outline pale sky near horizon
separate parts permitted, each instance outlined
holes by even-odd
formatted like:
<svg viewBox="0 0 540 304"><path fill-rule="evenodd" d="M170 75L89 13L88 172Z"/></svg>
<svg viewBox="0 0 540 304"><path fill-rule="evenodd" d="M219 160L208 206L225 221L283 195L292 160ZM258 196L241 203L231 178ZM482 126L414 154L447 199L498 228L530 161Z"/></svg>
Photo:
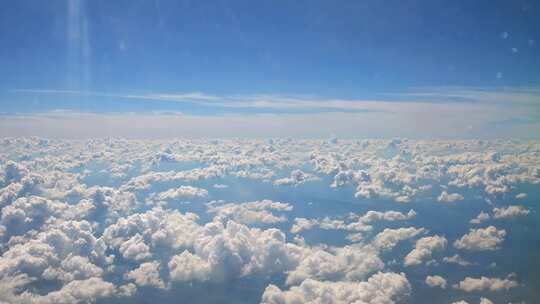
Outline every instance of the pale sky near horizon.
<svg viewBox="0 0 540 304"><path fill-rule="evenodd" d="M319 1L271 2L233 1L211 2L174 1L70 1L40 2L23 0L4 4L0 13L0 64L0 136L92 137L109 136L145 137L243 137L287 136L304 137L342 136L347 137L471 138L540 138L540 21L540 5L533 1L393 1L331 2Z"/></svg>

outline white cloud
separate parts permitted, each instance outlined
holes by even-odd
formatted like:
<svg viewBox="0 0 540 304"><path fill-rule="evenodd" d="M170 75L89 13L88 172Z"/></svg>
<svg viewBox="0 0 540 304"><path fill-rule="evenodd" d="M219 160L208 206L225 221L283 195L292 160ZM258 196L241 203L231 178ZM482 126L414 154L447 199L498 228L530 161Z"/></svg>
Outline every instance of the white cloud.
<svg viewBox="0 0 540 304"><path fill-rule="evenodd" d="M432 276L427 276L425 280L425 282L428 286L433 287L439 287L443 289L445 289L447 286L447 281L441 276L436 275Z"/></svg>
<svg viewBox="0 0 540 304"><path fill-rule="evenodd" d="M434 236L424 237L418 240L417 241L413 250L405 257L404 264L406 266L418 265L421 264L431 257L434 251L440 251L446 248L447 242L446 238L436 235Z"/></svg>
<svg viewBox="0 0 540 304"><path fill-rule="evenodd" d="M419 234L425 232L425 228L419 228L410 227L406 228L391 229L386 228L381 232L376 235L373 241L373 245L380 249L387 250L392 248L397 245L398 242L415 237Z"/></svg>
<svg viewBox="0 0 540 304"><path fill-rule="evenodd" d="M144 95L122 94L111 96L142 100L185 101L196 102L215 109L227 108L234 111L239 108L252 108L255 114L199 115L157 114L147 113L74 113L69 111L29 115L14 115L0 119L0 136L37 136L70 138L129 137L149 138L200 137L228 137L232 135L244 137L272 137L285 135L300 137L325 137L332 133L347 137L383 137L436 138L537 137L539 126L533 114L536 104L529 100L537 100L538 93L534 90L507 88L503 91L483 88L446 88L432 88L422 93L403 94L399 99L391 98L384 100L361 100L273 96L263 95L238 97L226 96L217 97L199 93L175 94L148 94ZM504 128L493 128L493 122L504 121L531 119L530 124L506 124ZM278 109L291 112L284 114L263 114L256 109ZM58 90L38 90L39 94L67 94ZM298 114L292 111L311 109L316 113ZM111 94L91 92L96 95L110 98ZM89 92L72 92L67 93L88 96ZM459 97L467 102L447 102ZM508 108L508 100L513 106ZM425 101L427 95L430 102Z"/></svg>
<svg viewBox="0 0 540 304"><path fill-rule="evenodd" d="M376 271L383 269L384 265L376 250L367 246L355 245L339 248L333 248L328 251L315 248L307 252L300 261L298 266L288 274L286 284L297 284L309 278L320 280L329 280L333 281L340 280L360 280L365 278L370 274Z"/></svg>
<svg viewBox="0 0 540 304"><path fill-rule="evenodd" d="M285 236L279 229L272 229L262 230L248 227L229 220L225 225L219 222L212 222L205 225L194 236L186 232L180 234L180 238L192 237L191 246L185 247L189 252L184 251L180 256L173 257L169 263L173 276L182 280L197 279L204 279L221 280L229 278L240 277L256 273L274 274L295 268L303 253L303 249L293 244L286 242ZM200 267L200 272L196 267Z"/></svg>
<svg viewBox="0 0 540 304"><path fill-rule="evenodd" d="M457 264L461 266L468 266L472 264L472 263L469 262L461 257L460 255L456 254L455 255L443 258L443 262L447 263L456 264Z"/></svg>
<svg viewBox="0 0 540 304"><path fill-rule="evenodd" d="M188 200L193 199L204 198L208 196L208 192L207 190L190 186L180 186L179 188L175 188L156 194L156 198L160 200Z"/></svg>
<svg viewBox="0 0 540 304"><path fill-rule="evenodd" d="M310 230L319 225L319 221L314 219L299 218L295 218L294 220L294 224L292 226L290 230L291 233L295 233L296 234L306 230Z"/></svg>
<svg viewBox="0 0 540 304"><path fill-rule="evenodd" d="M499 208L494 208L493 211L495 220L496 219L508 219L517 217L527 215L531 212L523 206L517 205L512 205L510 206Z"/></svg>
<svg viewBox="0 0 540 304"><path fill-rule="evenodd" d="M295 218L295 222L291 229L291 233L299 233L305 230L309 230L317 227L326 230L342 230L362 232L367 232L372 230L372 226L370 224L376 221L403 221L412 219L418 214L412 209L405 213L391 210L383 212L375 211L369 211L362 215L352 214L348 217L354 221L347 222L341 219L334 219L327 217L320 219L315 219Z"/></svg>
<svg viewBox="0 0 540 304"><path fill-rule="evenodd" d="M497 230L497 228L493 226L486 227L488 228L470 229L469 233L464 235L459 239L454 242L454 247L461 249L471 250L475 251L488 250L494 250L499 249L500 244L503 242L506 235L506 230Z"/></svg>
<svg viewBox="0 0 540 304"><path fill-rule="evenodd" d="M88 257L73 255L69 255L66 259L62 260L59 267L50 266L43 271L42 277L48 280L60 280L66 282L70 282L74 280L80 280L89 278L94 277L101 277L103 273L103 269L90 262Z"/></svg>
<svg viewBox="0 0 540 304"><path fill-rule="evenodd" d="M155 261L143 263L137 268L125 274L126 279L135 281L136 284L140 286L150 286L158 288L165 288L165 285L159 274L160 267L159 262Z"/></svg>
<svg viewBox="0 0 540 304"><path fill-rule="evenodd" d="M95 139L85 141L26 139L18 138L0 139L0 273L0 300L10 303L91 302L118 296L138 296L135 292L149 288L172 288L197 282L221 283L239 278L254 279L284 276L289 286L284 290L268 289L272 299L306 296L299 287L313 281L319 288L312 297L327 301L358 293L377 271L385 271L386 252L402 241L419 237L429 228L398 227L400 221L408 221L419 215L413 210L402 212L382 209L387 205L373 204L378 209L361 214L339 214L316 218L318 204L288 204L267 200L242 203L213 202L206 205L194 204L181 206L182 210L196 210L200 215L173 209L172 204L157 200L179 200L208 197L208 191L194 186L208 187L218 182L234 184L237 179L269 186L283 172L301 170L320 177L320 191L353 196L344 186L355 188L359 197L404 202L434 197L432 185L439 185L446 189L469 188L485 197L511 193L517 184L540 182L540 170L537 166L540 146L535 142L487 141L423 141L403 139L389 144L389 140L353 140L341 139L336 142L313 140L278 139L271 140L225 139L214 140L196 139L155 140ZM288 226L285 215L297 216L290 231L296 233L313 228L345 231L353 245L334 247L307 236L288 241L280 229L263 229L264 225ZM499 248L505 236L504 230L473 230L454 243L461 248ZM421 238L405 259L406 265L435 263L433 253L446 247L446 239ZM199 168L154 173L153 162L159 159L199 163ZM518 208L496 208L493 216L506 217L525 213L529 210ZM443 259L447 263L471 265L457 254ZM304 183L307 173L288 176L296 184ZM368 303L387 298L385 289L379 292L381 298L369 298ZM361 200L357 200L354 210L363 209ZM381 157L381 151L389 152L390 157ZM233 189L243 191L238 183ZM481 222L487 217L481 216L476 219ZM311 220L300 216L315 216ZM244 193L250 197L258 193ZM395 221L390 224L377 221Z"/></svg>
<svg viewBox="0 0 540 304"><path fill-rule="evenodd" d="M95 302L97 299L110 297L115 295L116 291L115 287L112 283L104 281L100 278L92 278L84 280L75 280L63 286L60 290L51 292L44 296L28 296L28 294L22 294L21 299L29 298L33 303L56 304L67 303L65 304L74 303L82 303Z"/></svg>
<svg viewBox="0 0 540 304"><path fill-rule="evenodd" d="M463 195L462 195L458 193L450 193L450 194L446 191L442 191L442 193L438 196L437 200L440 202L451 202L460 201L464 199Z"/></svg>
<svg viewBox="0 0 540 304"><path fill-rule="evenodd" d="M491 218L489 214L485 212L481 211L476 218L470 220L470 223L473 224L480 224L490 219Z"/></svg>
<svg viewBox="0 0 540 304"><path fill-rule="evenodd" d="M286 217L282 215L276 215L272 213L272 211L283 212L290 211L294 208L286 203L274 202L270 200L264 200L260 201L243 203L232 203L224 204L220 202L212 202L207 204L208 212L215 214L215 219L225 223L229 220L233 220L239 223L248 225L259 224L272 224L286 221Z"/></svg>
<svg viewBox="0 0 540 304"><path fill-rule="evenodd" d="M518 286L517 282L508 278L504 279L496 278L483 277L475 278L467 277L454 286L454 288L460 289L466 292L483 291L485 290L494 291L506 290L505 291Z"/></svg>
<svg viewBox="0 0 540 304"><path fill-rule="evenodd" d="M298 170L294 170L290 173L290 177L281 178L274 181L274 185L279 186L295 186L295 187L305 183L309 181L318 180L318 177L315 176L311 174L309 174L297 169Z"/></svg>
<svg viewBox="0 0 540 304"><path fill-rule="evenodd" d="M387 304L398 303L409 295L411 291L411 286L404 274L390 273L379 273L374 275L364 282L338 282L320 281L309 279L305 280L298 286L294 286L284 292L274 285L269 285L264 291L261 302L265 304L321 303L344 303Z"/></svg>
<svg viewBox="0 0 540 304"><path fill-rule="evenodd" d="M20 240L20 242L14 243L5 251L0 259L0 274L7 276L26 274L36 277L53 278L64 280L97 276L102 272L98 265L108 264L109 260L105 253L106 247L103 241L95 238L90 224L85 221L66 221L56 226L51 227L47 230L39 233L31 240Z"/></svg>
<svg viewBox="0 0 540 304"><path fill-rule="evenodd" d="M520 193L516 195L515 198L518 199L523 199L527 198L528 195L525 193Z"/></svg>
<svg viewBox="0 0 540 304"><path fill-rule="evenodd" d="M369 211L364 215L359 218L359 222L368 223L379 220L392 221L409 220L415 217L418 214L414 210L410 209L406 214L400 212L394 211L387 211L383 212L373 211Z"/></svg>
<svg viewBox="0 0 540 304"><path fill-rule="evenodd" d="M139 260L143 260L147 258L151 257L150 248L149 246L145 244L145 240L141 235L137 233L132 237L128 239L119 246L119 251L125 259L129 259L138 261Z"/></svg>
<svg viewBox="0 0 540 304"><path fill-rule="evenodd" d="M481 296L479 304L492 304L494 303L490 300L486 298L482 297Z"/></svg>
<svg viewBox="0 0 540 304"><path fill-rule="evenodd" d="M204 260L200 257L191 253L186 250L180 254L172 257L168 264L170 272L170 276L173 281L185 282L186 281L205 281L209 280L212 272L211 266L209 262Z"/></svg>

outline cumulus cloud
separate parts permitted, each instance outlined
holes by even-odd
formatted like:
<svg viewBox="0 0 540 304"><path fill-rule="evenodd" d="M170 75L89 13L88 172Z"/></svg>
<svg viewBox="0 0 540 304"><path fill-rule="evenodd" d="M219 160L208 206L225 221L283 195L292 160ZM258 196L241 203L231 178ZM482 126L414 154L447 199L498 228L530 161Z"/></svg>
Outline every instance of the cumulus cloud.
<svg viewBox="0 0 540 304"><path fill-rule="evenodd" d="M125 274L126 279L135 281L136 284L140 286L150 286L158 288L165 288L165 285L163 281L160 276L160 267L159 262L155 261L143 263L137 268Z"/></svg>
<svg viewBox="0 0 540 304"><path fill-rule="evenodd" d="M150 249L148 245L145 244L145 240L141 235L137 233L132 237L128 239L119 246L119 251L125 259L138 260L143 260L147 258L151 257Z"/></svg>
<svg viewBox="0 0 540 304"><path fill-rule="evenodd" d="M482 297L481 296L479 304L493 304L493 302L486 298ZM463 300L459 300L461 301L454 302L451 304L468 304L470 303Z"/></svg>
<svg viewBox="0 0 540 304"><path fill-rule="evenodd" d="M414 210L410 209L406 214L400 212L394 211L387 211L383 212L373 211L369 211L365 214L359 218L359 222L368 223L379 220L391 221L408 220L413 218L418 214Z"/></svg>
<svg viewBox="0 0 540 304"><path fill-rule="evenodd" d="M458 193L449 193L446 191L442 191L442 193L438 196L437 200L440 202L451 202L460 201L464 199L464 196Z"/></svg>
<svg viewBox="0 0 540 304"><path fill-rule="evenodd" d="M441 276L436 275L432 276L428 276L426 277L425 282L428 286L433 287L441 287L439 288L445 289L447 285L447 281Z"/></svg>
<svg viewBox="0 0 540 304"><path fill-rule="evenodd" d="M104 281L100 278L92 278L84 280L78 280L72 281L65 285L60 290L51 292L44 296L27 296L27 294L21 295L21 298L30 298L32 302L39 303L74 303L95 302L97 299L110 297L115 295L116 291L115 287L112 283Z"/></svg>
<svg viewBox="0 0 540 304"><path fill-rule="evenodd" d="M364 303L368 304L387 303L396 303L405 298L410 294L411 290L410 284L404 274L390 273L378 273L370 277L367 281L359 282L339 282L321 281L310 279L305 280L298 286L294 286L287 290L283 291L274 285L269 285L263 293L261 303L267 304L318 303Z"/></svg>
<svg viewBox="0 0 540 304"><path fill-rule="evenodd" d="M370 224L376 221L400 221L409 220L415 217L418 214L412 209L405 213L391 210L383 212L375 211L369 211L362 215L351 214L348 219L353 220L348 222L341 219L334 219L327 217L321 219L317 219L295 218L295 222L291 229L291 233L299 233L305 230L309 230L317 227L318 228L326 230L342 230L362 232L367 232L372 230L372 226Z"/></svg>
<svg viewBox="0 0 540 304"><path fill-rule="evenodd" d="M528 195L525 193L520 193L516 195L515 198L518 199L523 199L527 198Z"/></svg>
<svg viewBox="0 0 540 304"><path fill-rule="evenodd" d="M469 292L482 291L486 290L493 291L499 291L504 290L506 291L519 285L516 281L508 278L503 279L497 278L491 278L483 276L479 278L475 278L467 277L454 286L454 288L464 290L462 291Z"/></svg>
<svg viewBox="0 0 540 304"><path fill-rule="evenodd" d="M90 224L85 221L66 221L57 226L37 234L33 239L14 243L5 251L0 259L0 273L5 276L24 274L34 277L41 277L45 279L55 279L66 280L91 277L100 275L102 271L97 265L105 265L111 261L105 254L106 246L104 242L93 235L93 231Z"/></svg>
<svg viewBox="0 0 540 304"><path fill-rule="evenodd" d="M180 186L180 187L167 190L167 191L156 194L156 199L163 200L188 200L193 199L204 198L208 196L208 191L204 189L199 188L190 186Z"/></svg>
<svg viewBox="0 0 540 304"><path fill-rule="evenodd" d="M190 236L193 240L190 246L184 247L188 251L174 257L168 262L172 277L183 281L196 280L221 280L233 277L240 277L256 273L264 273L269 274L280 273L294 268L298 265L300 258L304 253L302 248L287 242L284 234L278 229L261 230L254 228L250 228L229 220L225 225L219 222L214 222L204 225L200 231L194 235ZM184 238L188 237L185 233L179 237Z"/></svg>
<svg viewBox="0 0 540 304"><path fill-rule="evenodd" d="M530 210L522 206L518 205L513 205L509 206L500 208L494 208L493 211L495 220L496 219L508 219L526 215L530 214Z"/></svg>
<svg viewBox="0 0 540 304"><path fill-rule="evenodd" d="M470 229L469 233L464 235L459 239L454 242L454 247L461 249L477 251L488 250L494 250L499 249L502 242L503 242L506 235L506 231L504 229L500 230L493 226L486 227L488 228Z"/></svg>
<svg viewBox="0 0 540 304"><path fill-rule="evenodd" d="M404 265L407 266L419 265L423 263L428 259L431 258L433 251L440 251L446 248L447 242L446 238L436 235L434 236L424 237L419 239L416 243L414 249L410 253L405 256Z"/></svg>
<svg viewBox="0 0 540 304"><path fill-rule="evenodd" d="M472 263L469 262L461 257L460 255L456 254L455 255L443 258L443 262L452 264L456 264L462 266L468 266L472 264Z"/></svg>
<svg viewBox="0 0 540 304"><path fill-rule="evenodd" d="M480 224L490 219L491 217L488 213L481 211L476 218L470 220L470 223L473 224Z"/></svg>
<svg viewBox="0 0 540 304"><path fill-rule="evenodd" d="M290 177L281 178L274 181L274 185L279 186L298 186L306 182L316 180L319 178L311 174L309 174L297 169L298 170L293 170L290 175Z"/></svg>
<svg viewBox="0 0 540 304"><path fill-rule="evenodd" d="M368 246L354 245L341 248L333 248L328 251L316 248L311 250L305 254L299 263L298 267L289 273L286 280L287 284L297 284L309 278L320 280L347 280L347 281L364 279L368 275L376 271L383 269L384 264L378 255L378 251Z"/></svg>
<svg viewBox="0 0 540 304"><path fill-rule="evenodd" d="M481 296L479 304L492 304L494 303L490 300L486 298L482 297Z"/></svg>
<svg viewBox="0 0 540 304"><path fill-rule="evenodd" d="M198 281L202 282L210 279L212 269L210 263L204 260L200 257L191 253L186 250L180 254L172 257L168 264L168 267L170 272L170 276L173 281L183 282L188 281Z"/></svg>
<svg viewBox="0 0 540 304"><path fill-rule="evenodd" d="M384 229L384 230L376 235L373 241L374 246L381 249L387 250L392 248L398 244L401 241L409 239L414 237L426 231L424 228L419 228L409 227L407 228L390 229L388 228Z"/></svg>
<svg viewBox="0 0 540 304"><path fill-rule="evenodd" d="M184 139L161 141L110 139L94 139L86 141L44 140L37 138L0 138L0 301L11 303L89 303L112 297L133 296L150 288L166 289L195 282L219 283L252 276L258 278L283 277L287 287L268 286L263 297L268 303L311 302L347 303L351 300L366 303L396 303L412 289L403 274L377 273L385 270L385 253L400 242L422 236L430 228L397 227L400 223L417 217L417 212L384 210L384 204L373 205L382 208L361 214L339 214L326 216L314 212L314 206L265 200L245 202L214 201L205 205L181 205L182 211L173 209L172 201L204 200L210 196L203 186L222 190L222 185L248 181L261 183L263 187L275 184L297 186L310 181L320 183L321 189L359 198L407 203L413 200L433 197L433 186L440 185L443 189L470 188L489 198L506 194L518 184L540 182L539 156L540 146L535 142L519 143L507 141L457 141L373 140L328 142L315 140L276 139L271 141L251 139ZM296 217L290 231L295 234L309 229L343 230L354 244L333 246L297 236L290 242L283 231L265 226L285 227L288 213ZM472 230L454 243L457 249L485 250L501 247L506 231L490 227ZM405 259L407 265L431 264L434 253L447 247L443 236L420 238ZM499 219L528 214L529 210L519 205L495 209L492 215L483 212L470 223L480 223L491 217ZM199 164L197 168L155 173L157 163L170 161ZM465 266L471 264L456 254L442 260ZM441 279L430 275L425 283L441 286ZM354 194L337 188L345 186L354 188ZM443 200L456 197L457 193L445 193ZM466 281L463 286L472 286L480 278ZM282 172L292 172L288 177L280 179ZM215 190L230 198L231 192ZM512 278L498 280L514 282Z"/></svg>
<svg viewBox="0 0 540 304"><path fill-rule="evenodd" d="M282 215L276 215L271 211L280 212L285 212L290 211L294 208L290 204L271 201L272 200L264 200L260 201L243 203L230 203L226 204L219 202L211 202L207 204L208 212L215 214L215 219L224 222L231 220L248 225L259 224L272 224L286 221L286 217Z"/></svg>

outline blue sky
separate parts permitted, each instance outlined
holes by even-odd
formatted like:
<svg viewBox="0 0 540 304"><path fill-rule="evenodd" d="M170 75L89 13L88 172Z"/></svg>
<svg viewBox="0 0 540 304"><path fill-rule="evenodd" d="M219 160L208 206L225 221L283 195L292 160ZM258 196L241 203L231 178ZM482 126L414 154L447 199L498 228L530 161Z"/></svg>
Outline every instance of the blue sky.
<svg viewBox="0 0 540 304"><path fill-rule="evenodd" d="M204 1L23 1L4 3L0 13L0 104L4 113L39 112L66 110L81 112L132 112L171 111L194 115L331 112L344 109L324 106L295 108L273 106L297 100L323 103L335 99L359 104L364 101L440 103L486 103L485 92L494 95L503 92L507 103L513 103L527 93L529 100L538 100L538 86L540 82L540 3L533 1ZM537 104L533 102L533 117L505 117L504 121L537 121ZM267 106L243 106L245 102L260 100L262 95ZM361 112L372 112L372 107L362 107ZM462 91L476 92L463 98ZM346 111L358 110L347 106Z"/></svg>

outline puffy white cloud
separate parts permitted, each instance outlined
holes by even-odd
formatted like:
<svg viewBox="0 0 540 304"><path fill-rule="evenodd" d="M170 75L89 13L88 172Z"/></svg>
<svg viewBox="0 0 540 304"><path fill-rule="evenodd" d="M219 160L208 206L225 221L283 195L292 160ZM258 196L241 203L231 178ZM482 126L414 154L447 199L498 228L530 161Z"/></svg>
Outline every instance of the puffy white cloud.
<svg viewBox="0 0 540 304"><path fill-rule="evenodd" d="M34 303L44 304L79 303L89 303L94 302L98 299L114 296L116 292L115 286L111 283L105 281L100 278L91 278L84 280L75 280L65 285L59 290L51 292L43 296L31 295L23 293L21 296L22 300L27 298Z"/></svg>
<svg viewBox="0 0 540 304"><path fill-rule="evenodd" d="M421 264L431 257L433 252L442 250L446 248L447 242L446 238L436 235L435 236L423 237L416 241L415 247L410 253L405 256L404 265L407 266L417 265Z"/></svg>
<svg viewBox="0 0 540 304"><path fill-rule="evenodd" d="M443 258L443 262L448 263L461 265L459 266L468 266L473 264L467 261L457 254L455 254L455 255Z"/></svg>
<svg viewBox="0 0 540 304"><path fill-rule="evenodd" d="M223 204L219 202L212 202L207 204L208 212L217 214L216 215L215 219L226 223L227 221L231 219L237 222L249 225L256 224L272 224L285 221L286 217L282 215L276 215L271 212L274 211L282 212L286 211L290 211L294 208L286 203L274 202L270 200L263 200L261 201L243 203L235 203Z"/></svg>
<svg viewBox="0 0 540 304"><path fill-rule="evenodd" d="M83 197L94 205L98 209L102 212L105 213L107 225L115 221L117 218L131 214L137 211L141 207L142 203L138 201L136 195L132 193L108 187L101 187L95 186L87 189L82 193Z"/></svg>
<svg viewBox="0 0 540 304"><path fill-rule="evenodd" d="M297 284L308 278L320 280L329 280L333 281L340 280L360 280L365 278L370 274L376 271L383 269L384 264L378 255L378 251L374 248L368 246L354 245L341 248L331 248L329 251L315 248L311 250L303 256L298 265L294 270L290 271L287 277L287 284Z"/></svg>
<svg viewBox="0 0 540 304"><path fill-rule="evenodd" d="M196 168L191 170L175 172L176 171L162 172L148 172L142 175L136 176L132 178L127 182L121 186L119 190L130 192L135 192L147 190L157 184L161 184L169 182L176 182L180 181L185 182L210 179L213 178L223 177L225 168L223 165L214 165L202 168Z"/></svg>
<svg viewBox="0 0 540 304"><path fill-rule="evenodd" d="M516 281L508 278L503 279L497 278L491 278L483 276L479 278L475 278L467 277L454 286L454 288L464 290L462 291L469 292L489 290L492 291L508 290L515 287L519 285Z"/></svg>
<svg viewBox="0 0 540 304"><path fill-rule="evenodd" d="M348 217L354 221L346 222L340 219L333 219L326 217L322 219L315 219L295 218L295 222L291 229L291 233L298 233L305 230L309 230L317 227L326 230L342 230L364 232L372 231L372 226L368 224L377 221L402 221L414 218L417 214L414 210L410 209L407 213L403 213L391 210L383 212L375 211L369 211L362 215L357 215L353 214Z"/></svg>
<svg viewBox="0 0 540 304"><path fill-rule="evenodd" d="M356 174L354 171L350 170L343 170L345 171L340 171L334 176L334 180L332 184L330 186L334 188L336 188L344 186L351 183L352 182L356 179Z"/></svg>
<svg viewBox="0 0 540 304"><path fill-rule="evenodd" d="M493 211L495 220L496 219L505 219L514 218L520 216L528 215L531 211L522 206L518 205L512 205L510 206L499 208L494 208Z"/></svg>
<svg viewBox="0 0 540 304"><path fill-rule="evenodd" d="M306 182L316 180L319 178L311 174L309 174L297 169L292 171L289 177L278 179L274 181L274 185L279 186L298 186Z"/></svg>
<svg viewBox="0 0 540 304"><path fill-rule="evenodd" d="M447 286L447 281L441 276L436 275L432 276L427 276L425 280L425 282L428 286L433 287L439 287L443 289L445 289Z"/></svg>
<svg viewBox="0 0 540 304"><path fill-rule="evenodd" d="M425 232L425 228L419 228L410 227L406 228L391 229L387 228L385 229L376 235L373 241L373 245L381 249L387 250L392 248L397 245L398 242L415 237L419 234Z"/></svg>
<svg viewBox="0 0 540 304"><path fill-rule="evenodd" d="M29 174L29 170L23 165L13 161L9 161L4 165L3 172L3 183L4 185L8 185L13 182L17 182L21 180L23 177Z"/></svg>
<svg viewBox="0 0 540 304"><path fill-rule="evenodd" d="M20 292L21 288L34 281L34 280L25 275L20 275L13 277L0 279L0 302L4 303L31 303L36 304L77 303L92 303L99 299L115 296L122 296L126 295L119 292L112 283L105 281L100 278L91 278L83 280L74 280L63 286L58 290L50 292L44 295L33 293L27 290Z"/></svg>
<svg viewBox="0 0 540 304"><path fill-rule="evenodd" d="M125 259L136 260L143 260L147 258L151 257L150 248L149 246L145 244L145 239L138 233L124 242L119 246L119 251Z"/></svg>
<svg viewBox="0 0 540 304"><path fill-rule="evenodd" d="M379 220L391 221L408 220L413 218L418 214L414 210L410 209L406 214L396 211L387 211L383 212L373 211L369 211L364 215L359 218L359 222L368 223Z"/></svg>
<svg viewBox="0 0 540 304"><path fill-rule="evenodd" d="M491 217L488 213L481 211L476 218L470 220L470 223L473 224L480 224L490 219Z"/></svg>
<svg viewBox="0 0 540 304"><path fill-rule="evenodd" d="M262 230L254 228L249 228L243 225L230 221L225 225L214 222L205 225L202 234L198 235L192 252L207 262L212 270L212 275L216 278L243 276L254 273L279 273L289 269L293 269L298 263L303 251L300 247L287 242L284 234L279 229L272 229Z"/></svg>
<svg viewBox="0 0 540 304"><path fill-rule="evenodd" d="M23 177L20 181L11 183L6 186L0 190L0 207L9 205L18 198L30 195L38 195L42 193L39 187L43 182L42 176L35 174L30 174L30 175Z"/></svg>
<svg viewBox="0 0 540 304"><path fill-rule="evenodd" d="M55 267L52 265L45 269L42 275L42 277L48 280L59 280L67 282L95 277L101 277L103 273L103 269L90 262L89 258L84 256L68 255L68 257L60 262L60 267Z"/></svg>
<svg viewBox="0 0 540 304"><path fill-rule="evenodd" d="M140 253L152 253L154 248L160 248L160 250L171 250L179 248L192 246L200 232L203 228L197 223L198 216L192 213L183 214L177 211L166 210L158 207L147 211L143 213L134 214L124 218L119 218L117 222L107 227L103 233L102 238L111 249L125 250L129 249L133 246L135 255L128 255L135 258Z"/></svg>
<svg viewBox="0 0 540 304"><path fill-rule="evenodd" d="M271 286L265 294L270 303L300 301L347 303L350 298L366 303L392 303L398 299L388 295L391 288L376 289L377 284L367 282L378 276L372 274L385 268L382 251L391 249L400 241L417 237L425 232L424 228L386 228L374 236L372 224L377 221L408 221L417 215L415 211L404 212L379 210L357 215L304 219L303 207L293 211L297 217L290 231L296 233L312 228L345 230L355 245L334 247L323 244L310 246L298 236L293 243L287 241L283 232L277 229L257 229L250 226L282 223L293 205L264 200L244 203L213 202L207 205L208 215L198 206L181 206L201 213L201 220L197 215L164 208L173 205L158 201L202 199L208 197L208 192L193 185L235 182L247 178L268 184L298 185L314 179L335 188L347 185L356 188L355 197L388 200L402 203L433 196L433 184L448 189L467 187L491 197L511 191L517 183L540 183L540 145L534 142L518 143L507 141L424 141L402 140L389 145L388 140L340 141L329 145L327 141L282 139L270 141L238 139L213 140L187 139L160 141L101 139L79 141L24 139L0 139L0 269L0 301L11 303L93 302L105 297L135 296L138 286L166 288L195 281L220 281L239 277L277 275L286 278L288 284L297 284L283 291ZM447 245L419 244L406 256L406 263L429 263L433 252ZM183 161L200 164L199 168L178 171L152 172L161 161ZM501 208L493 211L495 219L525 213L527 209ZM476 241L472 232L455 242L465 248ZM469 264L457 255L442 260L449 263ZM276 180L277 175L289 171L291 176ZM491 238L505 239L498 231ZM486 212L475 220L484 221Z"/></svg>
<svg viewBox="0 0 540 304"><path fill-rule="evenodd" d="M482 297L481 296L479 304L492 304L494 303L490 300L486 298Z"/></svg>
<svg viewBox="0 0 540 304"><path fill-rule="evenodd" d="M22 302L22 299L18 295L19 291L25 287L28 284L34 281L26 275L22 274L21 275L17 275L9 277L0 278L0 303L11 303Z"/></svg>
<svg viewBox="0 0 540 304"><path fill-rule="evenodd" d="M525 193L520 193L516 195L515 198L518 199L523 199L527 198L528 195Z"/></svg>
<svg viewBox="0 0 540 304"><path fill-rule="evenodd" d="M181 282L188 281L206 281L210 279L212 270L211 266L209 261L204 260L200 257L191 253L186 250L180 254L172 257L168 264L168 267L170 271L170 276L173 281L177 281Z"/></svg>
<svg viewBox="0 0 540 304"><path fill-rule="evenodd" d="M163 281L160 276L159 269L160 271L160 264L156 261L149 262L143 263L137 268L125 274L126 279L135 281L136 284L140 286L150 286L158 288L165 288L165 285Z"/></svg>
<svg viewBox="0 0 540 304"><path fill-rule="evenodd" d="M94 264L105 264L109 261L105 254L106 246L104 242L93 235L93 231L90 224L85 221L66 221L55 227L50 227L47 231L41 232L32 239L15 243L6 250L0 259L0 274L5 276L21 274L27 274L35 277L54 278L66 280L71 276L80 277L87 277L97 275L102 272Z"/></svg>
<svg viewBox="0 0 540 304"><path fill-rule="evenodd" d="M364 282L341 282L319 281L311 279L304 280L299 286L294 286L284 292L274 285L269 285L264 291L261 302L265 304L321 303L330 303L334 304L345 303L388 304L397 303L401 300L407 298L411 291L411 287L404 273L377 273Z"/></svg>
<svg viewBox="0 0 540 304"><path fill-rule="evenodd" d="M319 225L319 221L315 219L297 218L294 219L294 223L292 226L290 230L291 233L299 233L303 231L313 229L313 228L318 226Z"/></svg>
<svg viewBox="0 0 540 304"><path fill-rule="evenodd" d="M167 191L159 193L155 196L156 199L163 200L189 200L193 199L204 198L208 196L208 191L204 189L199 188L190 186L180 186L180 187L167 190Z"/></svg>
<svg viewBox="0 0 540 304"><path fill-rule="evenodd" d="M358 183L355 195L355 197L368 199L375 198L381 198L390 199L400 203L409 203L420 190L414 187L414 176L397 163L400 159L398 158L387 163L379 162L371 165L375 165L370 173L359 174L355 175L355 179Z"/></svg>
<svg viewBox="0 0 540 304"><path fill-rule="evenodd" d="M469 233L464 235L459 239L454 242L454 248L479 251L484 250L494 250L499 249L500 244L503 242L506 235L506 230L498 230L495 226L490 226L486 228L472 229L471 228Z"/></svg>
<svg viewBox="0 0 540 304"><path fill-rule="evenodd" d="M463 195L462 195L458 193L449 193L446 191L442 191L442 193L438 196L437 200L440 202L451 202L460 201L464 199Z"/></svg>
<svg viewBox="0 0 540 304"><path fill-rule="evenodd" d="M225 184L214 184L213 187L217 189L224 189L229 188L229 186Z"/></svg>

